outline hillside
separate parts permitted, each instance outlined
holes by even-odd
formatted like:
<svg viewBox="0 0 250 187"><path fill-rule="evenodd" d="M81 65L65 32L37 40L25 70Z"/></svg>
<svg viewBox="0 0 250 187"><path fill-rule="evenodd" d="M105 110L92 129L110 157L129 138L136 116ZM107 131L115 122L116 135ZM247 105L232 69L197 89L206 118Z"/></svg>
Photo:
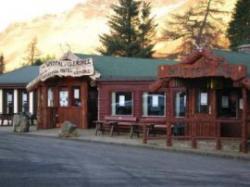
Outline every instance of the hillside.
<svg viewBox="0 0 250 187"><path fill-rule="evenodd" d="M36 18L30 21L14 23L10 25L7 29L0 33L0 52L3 52L7 62L6 70L10 70L16 68L22 65L24 61L25 52L28 44L35 36L38 41L38 45L41 55L54 54L58 56L69 49L75 52L88 53L96 53L96 49L99 45L99 35L104 32L108 32L108 28L106 24L107 20L107 16L111 14L110 7L112 1L108 0L88 0L86 3L77 5L72 9L56 15L44 15L46 16ZM176 13L181 12L194 3L197 3L197 0L152 0L153 13L159 26L159 33L162 29L165 21L169 13ZM157 42L157 46L155 48L158 56L163 56L173 50L177 41L172 42ZM231 11L236 1L237 0L227 1L225 8L226 10ZM230 14L224 18L228 21L230 18Z"/></svg>

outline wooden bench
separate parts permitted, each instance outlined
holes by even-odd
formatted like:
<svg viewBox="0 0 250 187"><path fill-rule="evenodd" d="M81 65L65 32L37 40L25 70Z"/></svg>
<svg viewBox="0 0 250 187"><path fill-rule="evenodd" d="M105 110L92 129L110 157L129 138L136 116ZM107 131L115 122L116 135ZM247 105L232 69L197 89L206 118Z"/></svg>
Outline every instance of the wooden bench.
<svg viewBox="0 0 250 187"><path fill-rule="evenodd" d="M152 118L142 118L140 122L144 124L144 128L146 128L146 132L147 136L154 135L152 136L156 136L158 134L164 134L165 136L166 132L166 119L164 118L150 117Z"/></svg>
<svg viewBox="0 0 250 187"><path fill-rule="evenodd" d="M119 135L121 131L130 129L129 130L129 136L132 138L134 134L137 134L138 138L139 136L139 124L137 123L137 119L136 117L120 116L105 116L104 120L99 121L95 121L96 127L96 133L94 134L98 135L98 132L101 132L103 134L108 129L110 133L110 136L113 136L115 131Z"/></svg>
<svg viewBox="0 0 250 187"><path fill-rule="evenodd" d="M93 122L96 126L95 134L96 136L101 134L103 135L106 131L110 131L111 126L113 126L113 123L117 123L116 122L104 120L98 120Z"/></svg>
<svg viewBox="0 0 250 187"><path fill-rule="evenodd" d="M5 121L6 123L7 121L6 126L12 126L13 124L13 120L14 114L0 114L0 126L4 126L5 125ZM36 115L28 113L24 115L28 116L27 117L31 126L35 125L34 124L35 119L36 121Z"/></svg>
<svg viewBox="0 0 250 187"><path fill-rule="evenodd" d="M0 114L0 126L4 126L5 125L4 121L5 123L7 121L6 125L9 126L13 125L12 124L13 118L13 114Z"/></svg>
<svg viewBox="0 0 250 187"><path fill-rule="evenodd" d="M166 126L165 124L161 124L151 123L152 124L148 124L146 128L147 128L147 136L153 136L162 135L166 135Z"/></svg>

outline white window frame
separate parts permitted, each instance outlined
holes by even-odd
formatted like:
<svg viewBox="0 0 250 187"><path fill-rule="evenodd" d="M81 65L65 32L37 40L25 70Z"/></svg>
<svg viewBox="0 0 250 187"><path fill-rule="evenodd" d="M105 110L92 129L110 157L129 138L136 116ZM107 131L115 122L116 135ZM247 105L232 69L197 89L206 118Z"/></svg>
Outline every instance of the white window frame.
<svg viewBox="0 0 250 187"><path fill-rule="evenodd" d="M166 116L166 110L167 106L166 103L166 99L167 95L166 92L163 92L164 94L163 93L164 97L164 111L163 115L148 115L148 111L145 111L148 109L148 105L147 100L148 96L150 92L145 91L145 92L142 93L142 104L141 102L142 108L142 117L157 117L161 118ZM149 95L154 95L154 93L152 93ZM156 91L155 96L157 93ZM158 94L159 96L159 93Z"/></svg>
<svg viewBox="0 0 250 187"><path fill-rule="evenodd" d="M134 93L131 91L112 91L111 94L111 115L114 116L133 116L134 110ZM114 104L116 100L116 93L118 92L131 93L131 101L132 99L131 108L132 106L131 110L131 114L116 114L116 105Z"/></svg>

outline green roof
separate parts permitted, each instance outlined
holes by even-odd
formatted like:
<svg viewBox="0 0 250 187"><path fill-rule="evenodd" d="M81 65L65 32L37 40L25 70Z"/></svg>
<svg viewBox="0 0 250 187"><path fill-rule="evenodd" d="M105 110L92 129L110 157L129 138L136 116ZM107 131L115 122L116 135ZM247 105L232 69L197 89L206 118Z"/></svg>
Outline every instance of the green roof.
<svg viewBox="0 0 250 187"><path fill-rule="evenodd" d="M172 64L176 63L176 61L170 60L147 59L137 58L117 57L92 55L75 54L81 58L93 58L94 64L95 69L101 74L100 80L155 80L157 77L157 70L159 65ZM4 74L0 75L0 85L4 85L13 84L11 85L20 84L27 84L39 75L39 66L26 66ZM248 70L248 74L250 77L250 54L240 52L236 52L221 50L213 50L214 54L217 56L223 57L228 62L232 64L243 64L247 66Z"/></svg>
<svg viewBox="0 0 250 187"><path fill-rule="evenodd" d="M23 67L10 72L5 73L1 75L0 76L0 85L15 84L24 84L24 85L28 83L35 78L36 78L39 73L39 66L25 66L27 67Z"/></svg>
<svg viewBox="0 0 250 187"><path fill-rule="evenodd" d="M228 51L224 50L213 50L213 51L216 56L223 57L228 63L233 64L241 64L247 66L248 74L249 77L250 75L250 54L241 52Z"/></svg>
<svg viewBox="0 0 250 187"><path fill-rule="evenodd" d="M93 58L94 64L95 69L101 74L101 80L155 80L157 77L157 69L159 65L166 64L173 64L176 62L172 60L163 60L149 59L137 58L119 57L105 56L91 55L75 54L81 58Z"/></svg>

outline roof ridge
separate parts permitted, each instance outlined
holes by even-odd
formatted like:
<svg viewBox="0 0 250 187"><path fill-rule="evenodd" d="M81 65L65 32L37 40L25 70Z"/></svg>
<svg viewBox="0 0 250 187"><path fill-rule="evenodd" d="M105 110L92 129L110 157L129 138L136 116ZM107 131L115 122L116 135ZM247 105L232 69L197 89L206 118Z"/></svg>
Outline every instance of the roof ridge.
<svg viewBox="0 0 250 187"><path fill-rule="evenodd" d="M91 54L77 53L73 53L78 56L78 55L83 56L88 56L101 57L108 58L121 59L125 59L140 60L156 61L169 61L178 62L177 60L169 59L166 58L166 59L149 58L135 57L129 57L117 56L107 55Z"/></svg>
<svg viewBox="0 0 250 187"><path fill-rule="evenodd" d="M214 49L211 51L219 51L228 53L232 53L242 55L250 56L250 53L240 52L242 51L237 51L222 49Z"/></svg>
<svg viewBox="0 0 250 187"><path fill-rule="evenodd" d="M23 66L12 70L7 72L5 72L2 74L0 76L3 75L4 75L18 71L22 69L33 67L40 67L37 65L26 65L28 66Z"/></svg>

